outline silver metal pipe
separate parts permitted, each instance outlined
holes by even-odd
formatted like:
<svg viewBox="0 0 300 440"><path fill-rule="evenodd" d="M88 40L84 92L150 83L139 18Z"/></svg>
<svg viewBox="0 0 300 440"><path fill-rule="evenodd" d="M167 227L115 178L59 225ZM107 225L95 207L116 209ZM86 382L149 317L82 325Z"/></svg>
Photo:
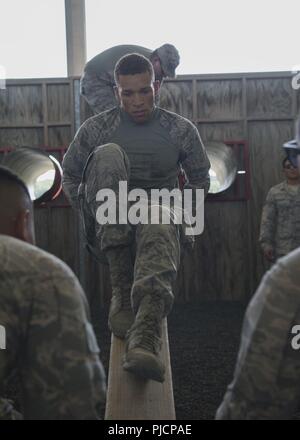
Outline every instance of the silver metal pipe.
<svg viewBox="0 0 300 440"><path fill-rule="evenodd" d="M229 188L235 180L237 173L237 159L235 154L232 148L221 142L211 141L205 143L207 154L211 163L211 168L210 172L211 184L209 192L214 194L222 192Z"/></svg>
<svg viewBox="0 0 300 440"><path fill-rule="evenodd" d="M5 155L1 163L4 166L10 169L21 178L28 188L32 200L37 204L43 202L51 201L58 196L61 190L62 178L62 170L60 164L54 157L39 149L28 147L21 147Z"/></svg>

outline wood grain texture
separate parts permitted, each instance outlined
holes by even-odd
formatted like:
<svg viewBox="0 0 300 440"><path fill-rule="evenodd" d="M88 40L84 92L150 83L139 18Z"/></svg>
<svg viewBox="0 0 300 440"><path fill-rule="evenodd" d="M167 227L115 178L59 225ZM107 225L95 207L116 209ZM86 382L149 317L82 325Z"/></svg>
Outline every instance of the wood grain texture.
<svg viewBox="0 0 300 440"><path fill-rule="evenodd" d="M197 81L197 101L198 119L210 119L237 118L242 116L242 80L228 80L226 81Z"/></svg>
<svg viewBox="0 0 300 440"><path fill-rule="evenodd" d="M17 86L7 85L6 89L0 91L0 125L11 124L17 125L24 123L30 124L41 123L43 122L42 89L40 85L23 85Z"/></svg>
<svg viewBox="0 0 300 440"><path fill-rule="evenodd" d="M279 117L290 116L292 112L292 88L290 79L247 79L247 117L269 117L274 118Z"/></svg>
<svg viewBox="0 0 300 440"><path fill-rule="evenodd" d="M48 118L49 122L68 121L72 118L72 110L70 104L70 88L68 84L47 84L47 96L48 114Z"/></svg>
<svg viewBox="0 0 300 440"><path fill-rule="evenodd" d="M71 127L69 126L62 127L58 126L59 127L49 127L48 132L49 141L49 145L51 148L62 147L68 147L72 139Z"/></svg>
<svg viewBox="0 0 300 440"><path fill-rule="evenodd" d="M194 118L193 117L192 94L192 82L164 82L161 88L160 95L160 107L164 108L171 111L179 114L190 119Z"/></svg>
<svg viewBox="0 0 300 440"><path fill-rule="evenodd" d="M248 222L246 204L242 202L214 203L205 203L205 228L203 234L197 237L196 243L193 251L183 255L180 271L176 288L176 297L178 301L217 300L245 300L250 296L249 285L249 263L247 227Z"/></svg>
<svg viewBox="0 0 300 440"><path fill-rule="evenodd" d="M229 122L227 123L205 123L197 124L198 130L202 139L205 145L205 141L223 141L235 139L238 140L244 138L244 131L242 122Z"/></svg>
<svg viewBox="0 0 300 440"><path fill-rule="evenodd" d="M14 147L29 146L37 148L44 145L43 128L0 128L0 147Z"/></svg>
<svg viewBox="0 0 300 440"><path fill-rule="evenodd" d="M162 383L150 380L145 380L123 370L122 366L122 362L125 350L125 341L112 336L112 340L110 356L108 384L106 409L105 416L105 420L175 420L175 410L173 394L172 375L171 370L167 326L167 320L163 319L163 326L162 337L163 343L160 355L166 369L165 381Z"/></svg>

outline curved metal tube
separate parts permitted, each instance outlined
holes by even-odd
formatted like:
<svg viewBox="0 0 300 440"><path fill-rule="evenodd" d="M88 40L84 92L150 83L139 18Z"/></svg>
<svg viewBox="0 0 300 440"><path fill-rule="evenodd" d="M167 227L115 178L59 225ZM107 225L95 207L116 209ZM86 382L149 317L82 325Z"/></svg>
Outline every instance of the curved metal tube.
<svg viewBox="0 0 300 440"><path fill-rule="evenodd" d="M28 188L32 200L36 204L53 200L60 194L62 187L62 170L60 164L54 157L39 149L28 147L21 147L7 154L1 164L10 169L22 179Z"/></svg>
<svg viewBox="0 0 300 440"><path fill-rule="evenodd" d="M234 181L237 173L237 161L236 156L232 148L221 142L210 141L205 143L207 154L211 163L210 176L211 180L211 184L210 188L209 193L216 194L224 191L230 187Z"/></svg>

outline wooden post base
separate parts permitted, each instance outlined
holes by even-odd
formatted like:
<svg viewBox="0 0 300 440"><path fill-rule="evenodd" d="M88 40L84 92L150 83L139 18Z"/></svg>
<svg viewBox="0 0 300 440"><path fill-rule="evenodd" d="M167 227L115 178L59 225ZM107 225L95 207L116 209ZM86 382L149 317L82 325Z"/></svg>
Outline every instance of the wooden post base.
<svg viewBox="0 0 300 440"><path fill-rule="evenodd" d="M165 380L163 384L152 380L145 380L125 371L122 367L122 363L125 347L125 341L112 336L108 382L107 399L105 417L106 420L175 420L175 410L173 392L168 336L167 325L166 317L163 321L162 338L163 342L160 356L166 368Z"/></svg>

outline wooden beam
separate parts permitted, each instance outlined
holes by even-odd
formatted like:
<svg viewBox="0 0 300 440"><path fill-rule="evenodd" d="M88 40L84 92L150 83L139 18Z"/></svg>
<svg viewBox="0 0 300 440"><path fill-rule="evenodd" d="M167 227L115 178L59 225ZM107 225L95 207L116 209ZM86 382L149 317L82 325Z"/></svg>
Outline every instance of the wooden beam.
<svg viewBox="0 0 300 440"><path fill-rule="evenodd" d="M81 76L84 67L86 62L86 34L85 11L85 0L65 0L65 12L66 30L67 64L68 76Z"/></svg>
<svg viewBox="0 0 300 440"><path fill-rule="evenodd" d="M175 420L175 410L173 394L172 377L169 350L167 323L167 319L163 319L163 326L162 335L163 343L161 353L161 358L165 365L166 369L165 381L162 383L150 380L145 380L125 371L122 367L122 361L125 349L125 341L112 336L108 382L107 400L105 416L105 420Z"/></svg>

